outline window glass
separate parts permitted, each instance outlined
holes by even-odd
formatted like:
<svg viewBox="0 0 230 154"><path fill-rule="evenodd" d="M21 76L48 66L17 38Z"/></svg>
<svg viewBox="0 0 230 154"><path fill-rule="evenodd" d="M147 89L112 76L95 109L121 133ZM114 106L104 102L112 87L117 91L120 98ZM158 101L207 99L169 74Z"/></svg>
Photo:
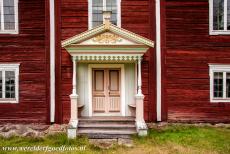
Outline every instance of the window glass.
<svg viewBox="0 0 230 154"><path fill-rule="evenodd" d="M2 83L2 71L0 71L0 98L4 97L2 96L3 94L2 88L3 90Z"/></svg>
<svg viewBox="0 0 230 154"><path fill-rule="evenodd" d="M103 4L103 0L92 0L92 23L93 27L99 26L99 25L103 24L103 10L110 11L112 12L111 19L111 23L115 24L116 26L117 24L117 0L108 0L104 1L107 3Z"/></svg>
<svg viewBox="0 0 230 154"><path fill-rule="evenodd" d="M95 27L102 24L103 22L103 13L102 15L103 11L103 0L92 0L92 8L93 6L92 10L93 12L92 19L92 23L93 27Z"/></svg>
<svg viewBox="0 0 230 154"><path fill-rule="evenodd" d="M213 84L214 88L214 97L219 98L223 97L223 72L214 72L214 86Z"/></svg>
<svg viewBox="0 0 230 154"><path fill-rule="evenodd" d="M117 25L117 7L116 0L107 0L106 3L106 9L107 11L111 11L112 13L111 19L111 23L114 23L112 24Z"/></svg>
<svg viewBox="0 0 230 154"><path fill-rule="evenodd" d="M229 98L230 98L230 73L226 73L226 97Z"/></svg>
<svg viewBox="0 0 230 154"><path fill-rule="evenodd" d="M5 97L8 98L15 98L15 72L13 71L6 71L5 74Z"/></svg>
<svg viewBox="0 0 230 154"><path fill-rule="evenodd" d="M3 8L4 16L4 24L5 30L14 30L15 28L15 15L14 4L14 0L3 0L3 6L4 10Z"/></svg>
<svg viewBox="0 0 230 154"><path fill-rule="evenodd" d="M224 0L213 0L213 29L216 30L224 30Z"/></svg>
<svg viewBox="0 0 230 154"><path fill-rule="evenodd" d="M1 14L2 10L1 12L2 7L1 9L1 3L0 5L0 31L2 29L1 24L2 19L1 21L2 16Z"/></svg>
<svg viewBox="0 0 230 154"><path fill-rule="evenodd" d="M227 24L227 29L230 30L230 1L227 1L227 21L228 19Z"/></svg>

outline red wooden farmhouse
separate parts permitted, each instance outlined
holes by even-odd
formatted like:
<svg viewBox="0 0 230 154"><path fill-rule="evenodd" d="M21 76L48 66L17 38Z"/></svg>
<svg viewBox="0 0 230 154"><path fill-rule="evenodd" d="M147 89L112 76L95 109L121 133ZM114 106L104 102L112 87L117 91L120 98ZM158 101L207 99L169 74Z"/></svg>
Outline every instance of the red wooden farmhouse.
<svg viewBox="0 0 230 154"><path fill-rule="evenodd" d="M147 130L146 122L189 122L230 123L230 0L92 0L0 0L0 123L30 123L49 124L53 123L68 124L68 137L74 137L79 134L98 135L105 136L138 134L146 136Z"/></svg>

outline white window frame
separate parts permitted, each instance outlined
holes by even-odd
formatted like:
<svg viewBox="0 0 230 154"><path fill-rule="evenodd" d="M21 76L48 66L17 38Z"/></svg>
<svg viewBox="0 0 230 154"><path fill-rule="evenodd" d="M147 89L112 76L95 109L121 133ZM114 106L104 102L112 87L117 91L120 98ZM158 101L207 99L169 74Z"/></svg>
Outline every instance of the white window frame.
<svg viewBox="0 0 230 154"><path fill-rule="evenodd" d="M92 0L88 0L88 29L92 29L93 28L92 21ZM121 0L117 0L117 26L120 27L121 27ZM103 7L105 7L106 1L107 0L103 0Z"/></svg>
<svg viewBox="0 0 230 154"><path fill-rule="evenodd" d="M8 99L4 98L0 98L0 104L3 103L19 103L19 68L20 64L0 64L0 72L1 70L3 74L2 77L3 75L2 81L3 85L2 86L2 92L4 97L5 93L5 71L14 71L15 73L15 98L6 98Z"/></svg>
<svg viewBox="0 0 230 154"><path fill-rule="evenodd" d="M214 103L223 102L230 103L230 98L227 98L226 95L226 72L230 72L230 65L228 65L210 64L209 67L210 84L210 101ZM214 90L213 85L214 87L214 81L213 83L214 77L214 73L216 72L223 72L223 98L214 98L213 94Z"/></svg>
<svg viewBox="0 0 230 154"><path fill-rule="evenodd" d="M18 17L18 0L14 0L14 5L15 3L14 7L15 13L15 29L13 30L5 30L4 27L4 19L3 4L3 0L0 0L1 14L1 25L0 34L18 34L19 32L19 28L18 24L19 26Z"/></svg>
<svg viewBox="0 0 230 154"><path fill-rule="evenodd" d="M228 3L227 1L229 0L224 0L224 20L225 24L224 26L224 30L214 30L213 27L213 0L209 0L209 31L210 35L226 35L230 34L230 30L227 30L227 3Z"/></svg>

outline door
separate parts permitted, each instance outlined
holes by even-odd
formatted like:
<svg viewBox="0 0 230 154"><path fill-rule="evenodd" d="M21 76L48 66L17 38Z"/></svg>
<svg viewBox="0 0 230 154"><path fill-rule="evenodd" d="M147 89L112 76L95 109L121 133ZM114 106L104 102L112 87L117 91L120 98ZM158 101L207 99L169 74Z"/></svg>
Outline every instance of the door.
<svg viewBox="0 0 230 154"><path fill-rule="evenodd" d="M108 68L110 69L93 69L93 95L93 114L96 115L101 115L99 114L106 115L119 115L121 110L121 105L120 88L121 82L120 69L112 69Z"/></svg>

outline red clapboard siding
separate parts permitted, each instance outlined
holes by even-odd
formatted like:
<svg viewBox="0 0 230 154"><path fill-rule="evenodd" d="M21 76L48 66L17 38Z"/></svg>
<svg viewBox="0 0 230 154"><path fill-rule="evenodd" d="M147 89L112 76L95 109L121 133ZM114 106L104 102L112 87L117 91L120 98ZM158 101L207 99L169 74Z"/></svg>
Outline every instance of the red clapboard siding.
<svg viewBox="0 0 230 154"><path fill-rule="evenodd" d="M230 122L230 103L210 103L209 92L209 70L208 63L230 64L230 36L209 36L209 7L208 0L190 0L186 1L180 0L166 0L165 6L166 12L166 27L165 31L166 35L166 47L164 68L165 70L165 78L164 82L165 88L164 100L168 107L168 121L207 122Z"/></svg>
<svg viewBox="0 0 230 154"><path fill-rule="evenodd" d="M150 39L155 40L155 4L154 0L121 0L121 19L122 27L133 32L141 35ZM75 35L88 30L88 0L61 0L60 4L61 10L61 40L64 40ZM144 58L142 67L143 71L142 75L143 79L143 92L145 96L144 106L145 114L145 119L148 121L154 121L156 118L156 91L155 84L156 86L155 73L155 49L150 49ZM70 102L69 95L71 94L72 84L72 63L70 55L68 54L66 50L62 49L61 51L61 60L60 58L61 66L60 65L61 73L61 82L60 80L61 97L60 101L63 106L63 122L68 123L70 116Z"/></svg>
<svg viewBox="0 0 230 154"><path fill-rule="evenodd" d="M46 16L49 15L46 9L50 9L46 0L36 0L31 1L25 0L19 0L19 34L12 35L6 34L0 34L0 63L8 62L16 63L14 62L20 63L19 90L19 104L0 104L0 123L48 123L49 121L49 80L49 57L47 57L49 54L49 43L46 37L48 36L48 22Z"/></svg>

